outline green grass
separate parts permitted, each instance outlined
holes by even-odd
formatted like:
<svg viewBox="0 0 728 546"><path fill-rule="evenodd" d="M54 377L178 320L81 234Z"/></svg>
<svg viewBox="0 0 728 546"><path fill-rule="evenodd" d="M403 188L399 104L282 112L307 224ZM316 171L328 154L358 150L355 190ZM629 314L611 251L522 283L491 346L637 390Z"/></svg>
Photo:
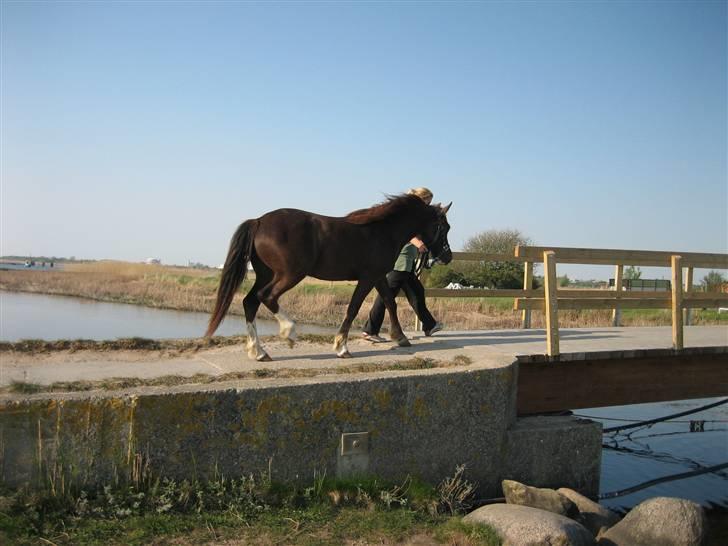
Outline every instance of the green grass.
<svg viewBox="0 0 728 546"><path fill-rule="evenodd" d="M671 324L672 317L670 309L623 309L622 316L626 319L649 319L653 322L663 322L667 324ZM692 314L693 324L728 324L728 312L719 313L717 309L693 309Z"/></svg>
<svg viewBox="0 0 728 546"><path fill-rule="evenodd" d="M435 543L448 544L495 546L501 543L493 530L484 526L464 524L458 517L431 516L407 509L387 510L318 505L303 509L287 508L273 509L255 518L247 518L233 512L189 514L151 514L118 520L92 518L80 519L41 537L24 533L19 529L12 527L16 519L0 516L0 542L19 546L45 544L89 546L105 545L190 544L207 544L218 541L237 540L244 544L269 544L326 545L337 546L348 543L391 544L401 543L414 536L428 536Z"/></svg>
<svg viewBox="0 0 728 546"><path fill-rule="evenodd" d="M199 544L230 539L253 544L277 544L281 543L338 545L345 543L397 544L414 537L427 537L429 543L496 546L500 542L490 528L463 524L458 516L444 515L439 489L408 478L401 484L386 483L374 478L340 480L317 477L309 488L271 483L263 476L233 480L218 478L210 482L159 480L147 475L135 486L112 486L60 496L49 491L19 490L0 494L0 544L114 545L119 544Z"/></svg>
<svg viewBox="0 0 728 546"><path fill-rule="evenodd" d="M311 283L301 283L291 290L299 292L306 296L322 294L331 294L335 296L345 296L349 299L353 293L355 287L354 284L342 284Z"/></svg>
<svg viewBox="0 0 728 546"><path fill-rule="evenodd" d="M46 388L44 386L39 384L28 382L13 380L7 388L9 392L17 394L33 394L41 392Z"/></svg>
<svg viewBox="0 0 728 546"><path fill-rule="evenodd" d="M693 311L693 317L696 322L707 324L728 324L728 312L719 313L717 309L697 309Z"/></svg>

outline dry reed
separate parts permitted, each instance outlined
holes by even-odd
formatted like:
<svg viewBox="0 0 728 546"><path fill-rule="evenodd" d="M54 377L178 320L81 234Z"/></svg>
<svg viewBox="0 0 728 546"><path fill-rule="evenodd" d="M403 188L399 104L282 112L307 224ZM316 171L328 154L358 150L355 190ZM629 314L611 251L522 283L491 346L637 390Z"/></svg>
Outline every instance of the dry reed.
<svg viewBox="0 0 728 546"><path fill-rule="evenodd" d="M103 261L92 263L66 265L63 270L48 271L12 270L0 271L0 290L74 296L103 301L137 304L151 307L189 311L210 312L214 305L220 271L121 262ZM313 279L308 279L281 297L281 306L298 322L337 327L343 318L354 286L351 282L335 283ZM512 299L456 298L429 298L428 305L433 315L452 329L507 329L520 328L521 313L512 310ZM559 322L562 327L598 327L611 325L611 310L587 310L583 311L560 311ZM669 325L671 318L668 310L648 311L624 311L622 323L626 326L646 326ZM405 299L398 299L398 315L405 329L413 327L415 316ZM253 282L247 278L231 307L231 314L242 314L242 298ZM355 329L362 326L376 294L370 293L364 303L354 324ZM715 314L694 312L694 323L699 324L716 323ZM542 312L532 312L532 324L533 328L544 328L544 321ZM272 319L270 312L262 306L259 316Z"/></svg>

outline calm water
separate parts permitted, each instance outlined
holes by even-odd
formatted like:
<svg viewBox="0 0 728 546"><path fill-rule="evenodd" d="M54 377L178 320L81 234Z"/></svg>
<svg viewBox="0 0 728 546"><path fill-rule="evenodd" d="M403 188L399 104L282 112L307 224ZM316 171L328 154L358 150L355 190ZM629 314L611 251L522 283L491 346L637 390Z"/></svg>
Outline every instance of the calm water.
<svg viewBox="0 0 728 546"><path fill-rule="evenodd" d="M68 297L0 292L0 340L9 341L32 338L52 339L112 339L123 337L170 338L200 337L206 329L208 314L151 309L133 305L104 303ZM606 493L627 488L645 481L728 461L728 404L699 413L680 418L675 422L661 423L644 430L634 431L628 436L605 435L604 443L620 449L603 449L601 492ZM728 470L717 474L710 474L662 484L623 497L602 501L606 505L619 510L629 508L648 498L660 495L688 498L707 506L714 505L728 507ZM579 410L574 413L591 417L608 427L624 424L619 419L645 420L695 408L720 399L677 402ZM242 317L228 317L217 332L221 335L243 334L244 324ZM277 322L258 321L258 330L263 335L277 334ZM299 331L303 333L332 333L334 329L300 324ZM690 420L704 422L704 432L690 432Z"/></svg>
<svg viewBox="0 0 728 546"><path fill-rule="evenodd" d="M209 314L155 309L135 305L99 302L71 297L5 292L0 292L0 341L17 341L21 339L88 339L101 340L132 337L140 337L157 339L170 338L194 338L203 336L209 319ZM216 335L242 335L245 331L244 319L238 316L228 316L217 331ZM257 320L260 335L278 334L278 324L274 321ZM332 334L334 329L312 325L297 324L299 333Z"/></svg>

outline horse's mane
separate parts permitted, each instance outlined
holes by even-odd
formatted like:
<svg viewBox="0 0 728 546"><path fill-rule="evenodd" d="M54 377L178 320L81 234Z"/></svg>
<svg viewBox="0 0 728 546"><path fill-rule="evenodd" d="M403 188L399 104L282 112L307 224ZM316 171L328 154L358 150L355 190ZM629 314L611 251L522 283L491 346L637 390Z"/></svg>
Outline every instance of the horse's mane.
<svg viewBox="0 0 728 546"><path fill-rule="evenodd" d="M399 215L406 210L410 210L427 206L418 196L410 194L399 194L401 195L388 196L385 201L369 208L356 210L348 214L344 219L349 222L355 224L366 224L386 219L390 217Z"/></svg>

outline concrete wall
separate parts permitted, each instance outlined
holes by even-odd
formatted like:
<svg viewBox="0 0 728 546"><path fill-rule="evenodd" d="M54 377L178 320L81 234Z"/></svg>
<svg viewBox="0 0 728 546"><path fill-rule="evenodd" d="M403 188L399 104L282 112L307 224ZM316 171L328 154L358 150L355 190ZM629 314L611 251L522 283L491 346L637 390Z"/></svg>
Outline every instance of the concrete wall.
<svg viewBox="0 0 728 546"><path fill-rule="evenodd" d="M127 477L141 462L148 461L155 473L177 478L206 478L217 472L230 477L272 470L273 480L311 484L315 472L333 475L366 474L399 481L411 474L433 484L454 473L456 465L467 464L466 478L479 483L481 496L499 495L501 478L529 476L528 484L570 486L590 494L597 492L601 431L598 425L562 422L559 429L530 436L526 420L516 422L515 401L517 370L515 362L485 369L434 370L281 382L260 380L207 389L181 388L162 393L148 389L131 394L44 396L0 400L0 476L6 485L15 486L61 475L66 483L89 484ZM571 426L582 432L577 444L565 442ZM547 454L543 451L544 441L552 447ZM366 433L342 438L341 434Z"/></svg>

